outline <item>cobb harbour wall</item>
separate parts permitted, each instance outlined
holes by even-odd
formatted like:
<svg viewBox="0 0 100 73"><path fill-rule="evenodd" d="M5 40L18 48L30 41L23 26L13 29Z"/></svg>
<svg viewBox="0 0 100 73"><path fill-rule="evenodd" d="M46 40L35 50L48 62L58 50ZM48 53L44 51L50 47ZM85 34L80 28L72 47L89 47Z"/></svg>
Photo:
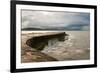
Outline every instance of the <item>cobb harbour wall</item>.
<svg viewBox="0 0 100 73"><path fill-rule="evenodd" d="M55 39L55 38L59 40L60 41L64 41L66 35L68 36L69 35L65 34L65 32L58 32L56 33L46 33L35 35L33 33L29 33L22 35L22 43L21 47L22 45L21 49L22 47L21 52L21 61L22 63L31 62L40 62L44 61L42 62L47 61L56 61L58 60L50 56L40 52L42 49L43 51L43 49L45 46L46 44L47 46L48 40Z"/></svg>
<svg viewBox="0 0 100 73"><path fill-rule="evenodd" d="M69 35L64 33L66 32L58 32L60 33L55 33L45 34L38 36L33 37L27 40L26 43L27 45L33 48L36 48L38 50L44 50L42 49L46 46L44 45L47 45L49 40L56 39L59 41L64 41L65 39L66 34L67 36ZM67 37L67 39L68 39L68 38Z"/></svg>

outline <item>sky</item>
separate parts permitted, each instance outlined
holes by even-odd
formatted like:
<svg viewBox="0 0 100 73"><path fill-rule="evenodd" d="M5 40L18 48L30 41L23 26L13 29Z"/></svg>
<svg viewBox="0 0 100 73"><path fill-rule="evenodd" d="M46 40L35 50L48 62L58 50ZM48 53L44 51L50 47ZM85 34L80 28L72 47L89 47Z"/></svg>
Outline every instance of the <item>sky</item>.
<svg viewBox="0 0 100 73"><path fill-rule="evenodd" d="M21 16L22 20L22 29L25 28L35 28L44 29L48 29L53 30L51 29L58 30L89 30L90 28L90 13L75 12L71 12L65 11L67 12L61 11L63 12L59 11L55 12L57 11L38 11L32 10L34 11L30 10L22 10Z"/></svg>

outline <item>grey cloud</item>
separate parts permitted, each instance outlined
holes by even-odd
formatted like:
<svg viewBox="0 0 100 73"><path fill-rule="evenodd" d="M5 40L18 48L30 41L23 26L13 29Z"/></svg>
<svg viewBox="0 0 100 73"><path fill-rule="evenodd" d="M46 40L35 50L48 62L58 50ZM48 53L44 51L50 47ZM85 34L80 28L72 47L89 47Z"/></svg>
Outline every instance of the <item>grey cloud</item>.
<svg viewBox="0 0 100 73"><path fill-rule="evenodd" d="M83 25L86 27L84 28L85 30L88 26L89 28L90 22L90 14L88 13L82 13L68 12L56 12L42 11L22 11L22 28L27 28L31 27L36 28L41 28L46 29L44 28L48 29L46 28L52 28L50 29L55 28L64 28L64 29L69 27L70 24L71 25L75 25L77 26L73 27L74 28L77 27L75 28L79 28L79 25L78 27L77 24ZM84 29L82 27L82 26L80 26L80 28ZM44 12L47 12L45 15ZM71 29L72 27L70 27Z"/></svg>

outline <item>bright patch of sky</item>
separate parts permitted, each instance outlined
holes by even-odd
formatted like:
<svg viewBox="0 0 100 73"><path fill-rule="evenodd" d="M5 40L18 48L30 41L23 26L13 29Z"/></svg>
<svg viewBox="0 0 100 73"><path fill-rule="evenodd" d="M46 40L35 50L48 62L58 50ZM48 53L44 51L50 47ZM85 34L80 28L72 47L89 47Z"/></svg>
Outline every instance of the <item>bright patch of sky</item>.
<svg viewBox="0 0 100 73"><path fill-rule="evenodd" d="M79 12L81 13L77 12L79 13L73 12L66 12L68 11L64 12L61 12L57 11L59 12L51 11L36 11L26 10L22 10L22 28L33 28L48 29L56 29L54 30L59 29L63 30L61 29L66 30L89 30L90 28L90 13L85 13Z"/></svg>

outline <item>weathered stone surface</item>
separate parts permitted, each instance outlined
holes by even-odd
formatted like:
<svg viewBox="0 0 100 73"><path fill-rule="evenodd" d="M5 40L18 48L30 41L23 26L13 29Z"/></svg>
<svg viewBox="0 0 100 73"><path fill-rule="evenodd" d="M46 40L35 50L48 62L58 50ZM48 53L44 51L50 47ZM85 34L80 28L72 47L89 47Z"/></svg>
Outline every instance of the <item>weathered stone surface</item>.
<svg viewBox="0 0 100 73"><path fill-rule="evenodd" d="M31 36L28 34L22 34L21 39L21 62L24 63L35 62L39 62L52 61L56 61L58 60L46 54L42 53L41 52L36 50L36 49L29 47L26 43L26 42L30 37L32 38L33 37L31 33Z"/></svg>
<svg viewBox="0 0 100 73"><path fill-rule="evenodd" d="M25 49L22 50L21 59L22 64L23 63L32 62L39 62L52 61L58 61L56 59L45 54L32 49L28 48L27 50Z"/></svg>

